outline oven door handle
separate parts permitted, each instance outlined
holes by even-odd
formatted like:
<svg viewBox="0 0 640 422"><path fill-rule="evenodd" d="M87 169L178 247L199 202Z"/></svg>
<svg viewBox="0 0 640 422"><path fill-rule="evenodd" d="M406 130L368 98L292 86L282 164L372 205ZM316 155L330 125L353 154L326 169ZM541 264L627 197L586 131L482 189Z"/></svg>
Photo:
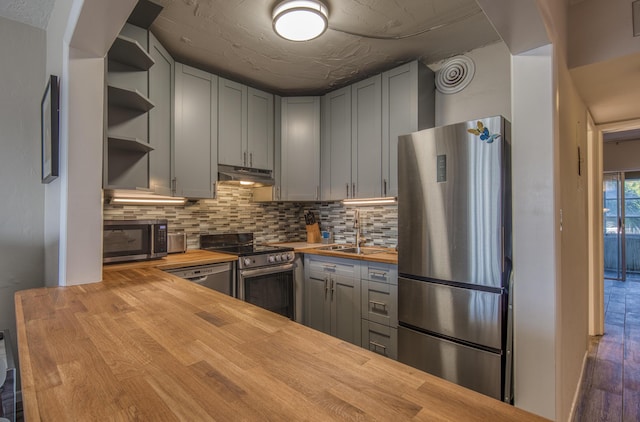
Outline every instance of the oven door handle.
<svg viewBox="0 0 640 422"><path fill-rule="evenodd" d="M286 264L284 265L280 265L273 267L269 267L250 270L241 270L241 276L244 278L253 277L272 274L277 273L293 270L295 264Z"/></svg>

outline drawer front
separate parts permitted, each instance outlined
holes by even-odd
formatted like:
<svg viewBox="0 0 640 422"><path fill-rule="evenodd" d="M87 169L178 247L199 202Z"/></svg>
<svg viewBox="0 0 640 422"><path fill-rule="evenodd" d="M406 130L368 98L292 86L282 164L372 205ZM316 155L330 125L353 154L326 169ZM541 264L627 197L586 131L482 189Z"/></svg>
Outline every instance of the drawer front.
<svg viewBox="0 0 640 422"><path fill-rule="evenodd" d="M397 265L387 264L372 262L365 262L361 268L361 278L382 283L385 283L397 285Z"/></svg>
<svg viewBox="0 0 640 422"><path fill-rule="evenodd" d="M362 280L362 318L381 324L393 327L397 327L398 322L397 305L397 286L368 280Z"/></svg>
<svg viewBox="0 0 640 422"><path fill-rule="evenodd" d="M310 271L319 272L324 272L343 276L353 278L359 278L360 270L359 262L354 260L326 257L321 257L313 255L305 255L305 266L308 266Z"/></svg>
<svg viewBox="0 0 640 422"><path fill-rule="evenodd" d="M362 319L362 347L386 357L397 360L397 328L389 327Z"/></svg>

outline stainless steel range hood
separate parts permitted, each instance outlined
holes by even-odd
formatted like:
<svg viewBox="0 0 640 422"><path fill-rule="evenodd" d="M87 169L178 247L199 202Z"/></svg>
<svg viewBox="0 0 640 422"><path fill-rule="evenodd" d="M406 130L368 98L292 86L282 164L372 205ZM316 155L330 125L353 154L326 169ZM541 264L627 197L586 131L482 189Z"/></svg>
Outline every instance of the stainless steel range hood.
<svg viewBox="0 0 640 422"><path fill-rule="evenodd" d="M250 168L235 166L222 165L218 164L218 180L220 183L227 184L241 185L249 187L254 187L273 186L275 182L272 170L267 170Z"/></svg>

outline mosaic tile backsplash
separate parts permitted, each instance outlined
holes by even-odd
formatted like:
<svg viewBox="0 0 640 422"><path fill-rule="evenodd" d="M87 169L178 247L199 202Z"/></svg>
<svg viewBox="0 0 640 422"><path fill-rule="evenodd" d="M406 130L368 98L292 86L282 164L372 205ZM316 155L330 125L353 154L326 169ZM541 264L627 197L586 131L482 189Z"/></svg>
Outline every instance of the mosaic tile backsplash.
<svg viewBox="0 0 640 422"><path fill-rule="evenodd" d="M271 203L260 203L252 202L252 189L239 187L219 185L217 199L201 200L194 204L182 206L139 206L104 204L104 220L122 220L164 218L168 220L169 233L186 232L187 236L188 249L199 249L199 234L253 232L257 243L306 241L306 232L303 213L306 209L312 211L320 222L321 230L332 231L335 243L355 243L353 224L355 206L346 207L340 202L294 203L285 202ZM397 206L393 205L360 207L361 231L366 246L378 246L395 247L397 243Z"/></svg>

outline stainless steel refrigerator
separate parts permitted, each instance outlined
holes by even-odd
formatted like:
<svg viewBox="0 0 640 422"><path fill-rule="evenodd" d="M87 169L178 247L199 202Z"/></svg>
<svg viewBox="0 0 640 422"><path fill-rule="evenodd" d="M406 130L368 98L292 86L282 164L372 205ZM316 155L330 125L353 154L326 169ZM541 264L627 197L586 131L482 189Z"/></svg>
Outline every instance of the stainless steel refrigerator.
<svg viewBox="0 0 640 422"><path fill-rule="evenodd" d="M398 236L399 279L398 284L398 358L402 362L497 399L512 402L511 304L509 300L511 273L511 179L509 122L498 116L442 127L438 127L399 137L398 150Z"/></svg>

